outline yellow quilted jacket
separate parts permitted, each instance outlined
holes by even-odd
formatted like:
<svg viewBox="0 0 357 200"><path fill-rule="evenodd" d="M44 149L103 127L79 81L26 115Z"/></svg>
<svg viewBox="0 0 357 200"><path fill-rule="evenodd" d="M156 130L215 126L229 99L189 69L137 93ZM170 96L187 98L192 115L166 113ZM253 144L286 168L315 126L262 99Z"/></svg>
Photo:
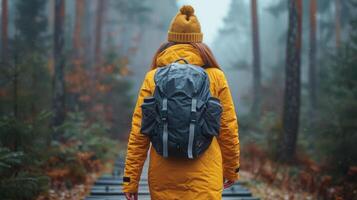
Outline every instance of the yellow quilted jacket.
<svg viewBox="0 0 357 200"><path fill-rule="evenodd" d="M132 120L132 126L129 138L124 175L124 177L128 177L123 187L123 191L133 193L138 192L138 184L144 163L147 157L148 149L150 153L148 179L151 199L156 200L192 199L201 200L221 199L223 188L223 179L232 180L238 180L240 149L238 135L238 126L236 114L229 87L224 74L219 68L207 68L205 72L209 75L211 95L220 99L222 105L223 111L221 119L221 127L219 136L213 140L210 146L201 156L194 160L170 158L164 158L157 153L154 148L150 148L150 141L148 137L140 133L142 112L140 107L145 97L152 96L155 88L154 78L155 68L147 73L139 93ZM202 66L203 62L197 50L189 44L177 44L166 49L158 56L157 61L158 66L164 66L171 63L180 58L184 58L191 64Z"/></svg>

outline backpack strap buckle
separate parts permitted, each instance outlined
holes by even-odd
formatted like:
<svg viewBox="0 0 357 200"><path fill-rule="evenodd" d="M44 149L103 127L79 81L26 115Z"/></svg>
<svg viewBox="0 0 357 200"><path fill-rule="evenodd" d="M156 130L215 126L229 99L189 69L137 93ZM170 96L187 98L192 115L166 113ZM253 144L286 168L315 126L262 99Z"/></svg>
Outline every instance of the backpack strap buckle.
<svg viewBox="0 0 357 200"><path fill-rule="evenodd" d="M197 103L197 99L193 98L192 101L191 108L191 112L190 119L191 123L195 123L196 121L196 117L197 119L196 115L197 109L196 111Z"/></svg>
<svg viewBox="0 0 357 200"><path fill-rule="evenodd" d="M164 123L165 121L166 123L168 114L167 107L167 98L164 98L162 103L162 107L161 118Z"/></svg>
<svg viewBox="0 0 357 200"><path fill-rule="evenodd" d="M167 111L162 110L161 116L161 120L164 122L168 121L167 120L167 118L168 114Z"/></svg>
<svg viewBox="0 0 357 200"><path fill-rule="evenodd" d="M196 114L196 112L191 112L190 119L191 124L192 123L196 123L196 117L197 119Z"/></svg>

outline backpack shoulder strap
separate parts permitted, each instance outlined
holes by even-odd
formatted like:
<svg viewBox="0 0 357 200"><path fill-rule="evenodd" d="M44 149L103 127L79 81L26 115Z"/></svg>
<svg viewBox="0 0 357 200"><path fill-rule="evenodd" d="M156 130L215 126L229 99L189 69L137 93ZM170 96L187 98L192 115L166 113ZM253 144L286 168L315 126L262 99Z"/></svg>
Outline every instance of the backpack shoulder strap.
<svg viewBox="0 0 357 200"><path fill-rule="evenodd" d="M168 157L168 128L167 109L167 99L168 98L164 97L162 103L162 112L163 130L163 135L162 139L163 145L163 157Z"/></svg>

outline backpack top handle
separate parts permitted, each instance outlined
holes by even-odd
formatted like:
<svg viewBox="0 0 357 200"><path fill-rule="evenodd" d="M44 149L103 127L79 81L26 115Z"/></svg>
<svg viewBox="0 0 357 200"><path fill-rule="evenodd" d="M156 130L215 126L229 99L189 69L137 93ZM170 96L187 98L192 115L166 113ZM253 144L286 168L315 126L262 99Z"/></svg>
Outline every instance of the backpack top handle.
<svg viewBox="0 0 357 200"><path fill-rule="evenodd" d="M186 63L184 64L189 64L187 60L182 58L181 58L177 60L173 63L176 63L180 61L184 61Z"/></svg>

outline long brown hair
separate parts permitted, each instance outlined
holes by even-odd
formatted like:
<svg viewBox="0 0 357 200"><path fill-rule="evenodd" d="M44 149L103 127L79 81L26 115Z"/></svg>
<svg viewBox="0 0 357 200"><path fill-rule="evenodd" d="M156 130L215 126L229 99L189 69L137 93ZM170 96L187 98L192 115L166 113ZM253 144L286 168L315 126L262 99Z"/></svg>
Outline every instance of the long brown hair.
<svg viewBox="0 0 357 200"><path fill-rule="evenodd" d="M206 44L202 43L187 43L190 44L199 51L199 53L204 63L204 66L201 67L205 68L219 68L220 70L220 67L217 62L212 52L208 46ZM157 64L157 58L160 53L166 49L180 43L170 42L166 42L162 44L156 52L153 58L151 66L151 69L154 69L158 67Z"/></svg>

